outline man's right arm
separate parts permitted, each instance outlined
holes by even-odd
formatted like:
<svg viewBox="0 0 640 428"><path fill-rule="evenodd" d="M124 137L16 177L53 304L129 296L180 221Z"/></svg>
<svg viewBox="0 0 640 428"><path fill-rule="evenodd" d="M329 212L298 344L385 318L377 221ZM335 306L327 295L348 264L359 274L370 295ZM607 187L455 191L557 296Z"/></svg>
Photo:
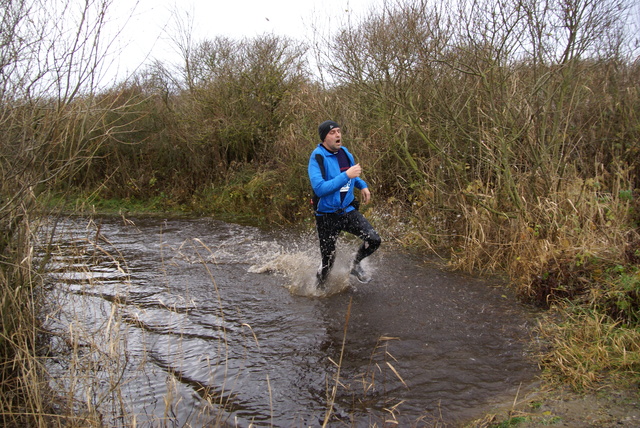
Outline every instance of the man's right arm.
<svg viewBox="0 0 640 428"><path fill-rule="evenodd" d="M346 172L341 173L335 177L325 180L322 173L319 165L315 157L315 153L312 153L308 167L308 173L311 184L312 187L317 196L322 197L337 191L348 182L349 178Z"/></svg>
<svg viewBox="0 0 640 428"><path fill-rule="evenodd" d="M349 168L346 172L348 178L352 179L360 176L362 171L360 164L356 164Z"/></svg>

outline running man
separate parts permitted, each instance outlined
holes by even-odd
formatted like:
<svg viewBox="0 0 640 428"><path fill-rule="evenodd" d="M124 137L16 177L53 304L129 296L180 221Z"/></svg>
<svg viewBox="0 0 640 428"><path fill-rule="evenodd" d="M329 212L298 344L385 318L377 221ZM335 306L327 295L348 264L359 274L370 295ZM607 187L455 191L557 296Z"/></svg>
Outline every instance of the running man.
<svg viewBox="0 0 640 428"><path fill-rule="evenodd" d="M381 244L381 239L368 221L358 210L358 204L354 196L354 188L360 189L362 202L367 205L372 197L366 183L360 176L362 172L361 166L355 163L353 155L343 146L340 126L335 121L327 120L319 125L318 130L321 142L311 154L308 167L308 174L315 196L314 201L316 224L322 259L321 265L317 273L317 284L319 288L324 288L326 280L334 264L336 256L336 245L339 234L344 231L359 237L363 242L356 254L351 266L350 274L354 276L362 283L367 283L372 279L365 273L360 262L375 252Z"/></svg>

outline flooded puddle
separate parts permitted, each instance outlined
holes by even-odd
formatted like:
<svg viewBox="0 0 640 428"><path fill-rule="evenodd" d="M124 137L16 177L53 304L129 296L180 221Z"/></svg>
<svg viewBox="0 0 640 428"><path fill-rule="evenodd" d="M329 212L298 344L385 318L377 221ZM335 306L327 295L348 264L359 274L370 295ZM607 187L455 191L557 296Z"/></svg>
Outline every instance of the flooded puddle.
<svg viewBox="0 0 640 428"><path fill-rule="evenodd" d="M532 317L501 289L479 279L439 270L412 256L383 247L365 263L375 279L369 284L353 284L347 269L358 242L342 239L337 263L326 296L313 289L313 280L319 261L316 237L311 233L275 232L208 219L106 218L90 220L78 218L58 222L51 246L50 312L46 327L60 334L49 369L58 383L75 392L76 400L102 413L108 426L242 426L272 426L287 427L326 426L385 426L385 421L398 426L453 426L482 415L491 401L515 397L520 387L531 384L537 374L536 363L526 356Z"/></svg>

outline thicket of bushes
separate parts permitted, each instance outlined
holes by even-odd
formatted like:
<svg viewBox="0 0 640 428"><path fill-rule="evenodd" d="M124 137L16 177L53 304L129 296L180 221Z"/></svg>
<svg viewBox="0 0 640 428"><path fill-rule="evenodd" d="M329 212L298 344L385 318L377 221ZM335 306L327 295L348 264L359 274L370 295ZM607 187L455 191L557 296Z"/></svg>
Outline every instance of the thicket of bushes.
<svg viewBox="0 0 640 428"><path fill-rule="evenodd" d="M276 222L296 222L309 215L306 167L309 153L317 141L316 124L329 117L340 122L346 131L346 144L355 152L374 191L377 210L395 213L411 226L408 237L436 249L453 249L453 264L469 270L505 271L530 283L561 251L572 259L591 255L622 263L633 242L637 216L635 190L638 186L638 85L640 70L629 34L628 4L622 1L526 2L467 2L451 12L419 1L389 5L341 29L316 50L322 80L310 69L304 44L273 35L237 41L222 37L186 47L183 65L156 64L118 87L102 92L98 100L111 108L95 127L97 148L83 168L52 189L97 194L102 198L153 200L159 207L180 207L197 212L240 212ZM535 288L526 292L541 302L547 298Z"/></svg>
<svg viewBox="0 0 640 428"><path fill-rule="evenodd" d="M446 254L455 268L471 271L508 273L527 300L548 306L566 298L581 301L594 314L605 314L609 323L637 327L640 314L638 261L640 96L640 72L631 3L624 0L476 1L461 2L448 10L423 0L385 4L357 22L350 21L313 47L274 34L240 41L222 37L181 46L183 64L155 64L117 86L95 92L91 83L102 52L86 49L83 55L53 55L59 49L36 18L28 28L19 26L34 10L4 1L0 107L0 241L3 329L0 339L3 393L19 378L16 367L27 367L19 353L36 350L35 337L14 341L19 322L6 315L24 312L37 327L37 279L31 253L37 201L59 197L91 204L110 199L142 201L156 208L208 214L237 213L276 223L299 223L310 217L307 159L317 140L317 124L330 117L342 124L347 146L357 155L375 197L370 216L382 232L403 230L400 241ZM100 46L95 28L80 22L75 46ZM40 63L47 48L59 63L44 62L40 69L24 65ZM638 353L640 340L636 337L619 351ZM96 7L93 17L101 23L103 8ZM309 65L310 54L319 62L318 71ZM637 360L630 371L637 373Z"/></svg>

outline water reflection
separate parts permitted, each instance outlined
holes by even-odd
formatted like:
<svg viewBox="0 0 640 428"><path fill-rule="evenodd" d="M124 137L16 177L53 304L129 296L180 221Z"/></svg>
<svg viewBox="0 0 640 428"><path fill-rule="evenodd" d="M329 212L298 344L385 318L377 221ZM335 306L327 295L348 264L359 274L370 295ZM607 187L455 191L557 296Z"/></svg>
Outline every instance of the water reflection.
<svg viewBox="0 0 640 428"><path fill-rule="evenodd" d="M226 423L235 426L319 426L331 401L332 426L370 426L391 419L403 426L430 426L435 422L453 424L479 415L488 400L515 394L521 383L530 384L536 373L535 365L526 358L529 316L503 292L475 278L439 271L408 255L382 249L367 262L376 275L372 283L355 288L348 282L348 262L358 243L343 241L328 296L321 296L311 287L318 259L315 236L268 231L206 219L127 219L107 218L90 221L78 217L59 224L50 271L56 282L50 293L58 309L48 325L62 335L76 330L79 342L102 353L119 374L103 374L103 381L88 387L101 407L113 412L107 419L116 426L134 415L137 423L203 426ZM78 374L78 368L59 358L50 368L62 382ZM109 368L101 361L82 370L101 371ZM338 369L341 381L332 396Z"/></svg>

